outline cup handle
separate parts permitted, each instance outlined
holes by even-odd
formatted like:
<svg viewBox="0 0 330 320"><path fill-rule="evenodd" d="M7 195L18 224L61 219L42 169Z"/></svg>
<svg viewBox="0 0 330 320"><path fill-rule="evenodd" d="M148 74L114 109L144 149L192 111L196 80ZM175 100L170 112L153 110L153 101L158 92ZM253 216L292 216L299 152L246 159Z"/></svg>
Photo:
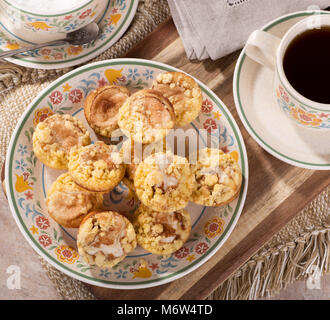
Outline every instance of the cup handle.
<svg viewBox="0 0 330 320"><path fill-rule="evenodd" d="M275 70L277 50L282 40L266 32L261 30L255 30L250 36L247 42L245 51L246 55L258 63L272 70Z"/></svg>

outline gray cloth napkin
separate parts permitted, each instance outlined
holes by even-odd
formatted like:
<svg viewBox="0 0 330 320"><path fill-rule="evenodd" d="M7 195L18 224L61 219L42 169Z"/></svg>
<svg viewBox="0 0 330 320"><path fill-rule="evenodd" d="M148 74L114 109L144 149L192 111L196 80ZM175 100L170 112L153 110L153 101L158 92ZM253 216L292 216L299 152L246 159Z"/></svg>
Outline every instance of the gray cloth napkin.
<svg viewBox="0 0 330 320"><path fill-rule="evenodd" d="M306 10L324 9L330 5L330 0L226 0L168 0L173 19L189 59L196 59L201 60L209 58L215 60L243 47L251 32L261 27L272 20L285 14L297 11Z"/></svg>

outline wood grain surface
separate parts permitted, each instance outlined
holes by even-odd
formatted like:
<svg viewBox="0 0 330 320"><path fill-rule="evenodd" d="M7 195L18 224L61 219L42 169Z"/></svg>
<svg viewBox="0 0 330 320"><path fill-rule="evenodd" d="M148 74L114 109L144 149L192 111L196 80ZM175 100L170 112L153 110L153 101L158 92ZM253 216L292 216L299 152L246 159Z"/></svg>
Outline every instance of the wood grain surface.
<svg viewBox="0 0 330 320"><path fill-rule="evenodd" d="M97 298L105 299L204 299L263 246L283 227L323 190L330 184L330 176L329 171L312 171L291 166L275 158L263 150L246 131L237 114L232 93L232 84L234 71L239 52L233 53L219 60L189 61L186 56L183 46L172 20L168 20L128 53L127 57L149 59L165 63L181 69L199 79L217 94L232 113L240 128L247 148L249 167L249 182L247 198L242 214L234 230L226 242L211 259L189 275L164 285L147 289L131 290L116 290L90 286L91 290Z"/></svg>

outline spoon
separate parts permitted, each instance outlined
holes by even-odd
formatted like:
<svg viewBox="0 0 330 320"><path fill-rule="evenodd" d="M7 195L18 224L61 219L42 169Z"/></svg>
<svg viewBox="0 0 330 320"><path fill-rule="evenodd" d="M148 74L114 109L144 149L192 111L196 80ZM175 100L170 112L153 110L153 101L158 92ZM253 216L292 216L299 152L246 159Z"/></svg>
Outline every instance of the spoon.
<svg viewBox="0 0 330 320"><path fill-rule="evenodd" d="M99 33L99 28L97 23L93 22L80 29L66 34L66 38L35 45L31 47L26 47L14 50L7 51L0 53L0 58L4 58L9 57L25 52L49 46L69 44L76 46L86 44L96 39Z"/></svg>

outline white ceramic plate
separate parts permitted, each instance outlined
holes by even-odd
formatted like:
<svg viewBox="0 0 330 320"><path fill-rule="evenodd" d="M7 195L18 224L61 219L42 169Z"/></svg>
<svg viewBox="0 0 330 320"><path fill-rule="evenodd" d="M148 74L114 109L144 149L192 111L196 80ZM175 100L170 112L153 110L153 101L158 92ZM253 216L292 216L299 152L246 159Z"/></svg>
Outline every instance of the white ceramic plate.
<svg viewBox="0 0 330 320"><path fill-rule="evenodd" d="M119 40L122 35L126 31L135 15L138 4L138 0L104 0L106 3L104 12L101 17L96 18L100 28L100 34L96 40L88 44L81 46L72 46L68 45L48 47L31 51L6 59L10 62L27 67L43 69L52 69L69 67L81 64L99 55ZM23 47L28 47L33 44L25 41L14 35L6 26L5 21L0 21L0 52Z"/></svg>
<svg viewBox="0 0 330 320"><path fill-rule="evenodd" d="M220 145L223 150L232 154L238 161L243 173L243 184L239 197L231 203L221 208L208 208L190 203L187 208L192 218L192 231L189 239L184 247L169 257L156 256L138 248L113 269L107 269L88 266L78 254L75 241L77 229L67 229L60 226L49 217L45 205L46 193L52 182L63 172L45 167L33 154L31 140L35 125L49 115L55 112L72 114L82 120L92 133L92 141L96 139L84 118L82 103L88 93L99 86L108 83L116 83L128 86L132 90L150 87L157 74L167 71L178 71L173 67L152 61L135 59L117 59L92 64L79 68L58 79L42 92L30 105L19 121L12 137L8 151L6 162L6 185L10 207L14 217L21 231L35 250L53 266L72 277L99 286L122 289L143 288L163 284L186 275L207 261L221 247L232 231L241 213L245 200L248 183L248 165L245 147L239 129L229 111L216 95L204 85L199 82L203 92L204 100L202 111L196 121L185 127L184 130L203 128L209 130L212 144L220 140ZM105 205L128 215L132 214L137 207L136 201L130 197L126 187L121 183L105 198ZM147 267L139 268L139 258L145 259Z"/></svg>
<svg viewBox="0 0 330 320"><path fill-rule="evenodd" d="M316 129L303 128L290 120L278 106L273 95L272 87L273 81L273 72L258 64L245 55L245 47L238 60L235 70L233 88L236 107L239 115L246 129L261 147L277 158L292 165L309 169L318 170L330 170L330 132L322 132ZM281 38L289 28L299 21L305 18L311 14L310 12L298 12L276 19L261 29ZM321 12L325 14L330 14L326 11Z"/></svg>

